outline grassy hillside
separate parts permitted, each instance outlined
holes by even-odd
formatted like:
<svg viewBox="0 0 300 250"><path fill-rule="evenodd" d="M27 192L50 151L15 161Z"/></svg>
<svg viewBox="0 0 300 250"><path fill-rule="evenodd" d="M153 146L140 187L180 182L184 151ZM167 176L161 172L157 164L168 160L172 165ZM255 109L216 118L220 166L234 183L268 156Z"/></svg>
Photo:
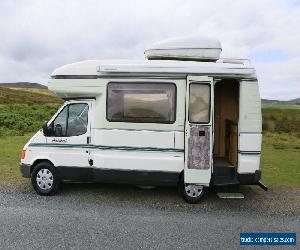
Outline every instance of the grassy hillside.
<svg viewBox="0 0 300 250"><path fill-rule="evenodd" d="M0 105L0 136L4 136L23 135L28 132L36 131L41 128L44 122L49 120L49 119L57 110L60 105L56 104L42 104L44 105L36 104L8 104L6 105Z"/></svg>
<svg viewBox="0 0 300 250"><path fill-rule="evenodd" d="M273 132L300 132L300 111L299 109L295 109L269 108L263 108L262 110L263 122L263 129L266 133L266 131Z"/></svg>
<svg viewBox="0 0 300 250"><path fill-rule="evenodd" d="M13 89L5 87L0 87L0 104L46 104L50 103L55 104L63 103L61 99L56 97L53 95L47 90L31 89L32 90L27 89L23 90L24 89Z"/></svg>
<svg viewBox="0 0 300 250"><path fill-rule="evenodd" d="M262 108L267 108L284 109L300 109L300 98L295 98L297 99L294 99L287 101L274 100L262 99Z"/></svg>
<svg viewBox="0 0 300 250"><path fill-rule="evenodd" d="M28 88L43 89L47 89L47 86L37 83L25 82L17 82L13 83L0 83L0 87L18 88Z"/></svg>
<svg viewBox="0 0 300 250"><path fill-rule="evenodd" d="M47 120L56 112L58 107L62 104L62 99L55 97L52 93L47 90L41 89L25 89L23 90L0 87L0 136L10 135L24 135L24 133L31 132L38 130L46 120Z"/></svg>

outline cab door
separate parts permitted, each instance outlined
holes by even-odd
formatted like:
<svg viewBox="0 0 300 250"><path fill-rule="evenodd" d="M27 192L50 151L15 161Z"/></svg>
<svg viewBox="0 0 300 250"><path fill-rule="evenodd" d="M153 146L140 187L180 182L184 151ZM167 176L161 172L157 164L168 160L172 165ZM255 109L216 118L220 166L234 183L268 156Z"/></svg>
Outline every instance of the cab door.
<svg viewBox="0 0 300 250"><path fill-rule="evenodd" d="M187 79L186 108L185 135L185 159L184 178L184 182L188 184L200 184L206 186L208 186L210 182L212 169L212 148L213 142L212 131L213 117L212 113L213 95L213 80L211 77L195 76L188 76Z"/></svg>
<svg viewBox="0 0 300 250"><path fill-rule="evenodd" d="M66 103L50 123L53 131L52 135L47 138L47 147L48 153L55 166L59 168L62 175L65 180L80 181L86 181L90 178L89 162L90 158L91 136L92 111L93 101L74 101Z"/></svg>

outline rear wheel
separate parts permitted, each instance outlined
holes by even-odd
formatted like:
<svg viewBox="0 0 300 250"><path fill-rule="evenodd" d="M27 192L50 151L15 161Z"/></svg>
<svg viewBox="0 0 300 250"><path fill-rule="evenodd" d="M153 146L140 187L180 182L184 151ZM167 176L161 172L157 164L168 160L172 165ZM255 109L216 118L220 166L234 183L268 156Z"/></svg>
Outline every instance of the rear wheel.
<svg viewBox="0 0 300 250"><path fill-rule="evenodd" d="M191 184L187 184L182 181L179 185L179 189L185 200L189 203L194 204L199 203L204 194L204 187L203 185Z"/></svg>
<svg viewBox="0 0 300 250"><path fill-rule="evenodd" d="M54 195L57 191L60 185L60 179L55 168L51 163L47 162L41 162L35 166L32 172L31 178L32 184L36 192L41 195Z"/></svg>

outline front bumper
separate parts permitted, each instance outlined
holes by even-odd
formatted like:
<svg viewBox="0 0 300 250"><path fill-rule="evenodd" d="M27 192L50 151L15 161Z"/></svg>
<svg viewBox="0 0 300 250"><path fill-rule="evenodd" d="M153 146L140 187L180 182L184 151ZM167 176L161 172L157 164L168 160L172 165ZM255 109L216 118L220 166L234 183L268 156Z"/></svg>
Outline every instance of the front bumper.
<svg viewBox="0 0 300 250"><path fill-rule="evenodd" d="M20 163L20 171L23 177L28 178L32 177L31 176L31 172L30 174L31 170L31 165L22 163Z"/></svg>

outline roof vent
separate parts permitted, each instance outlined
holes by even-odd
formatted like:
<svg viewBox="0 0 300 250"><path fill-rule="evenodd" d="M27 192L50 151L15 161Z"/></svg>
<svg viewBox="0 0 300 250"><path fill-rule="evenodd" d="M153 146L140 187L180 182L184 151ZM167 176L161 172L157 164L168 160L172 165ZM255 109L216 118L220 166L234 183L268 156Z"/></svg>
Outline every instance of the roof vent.
<svg viewBox="0 0 300 250"><path fill-rule="evenodd" d="M222 50L219 40L211 38L206 38L200 37L191 36L187 37L170 38L154 44L145 50L144 53L148 60L163 60L202 61L211 61L215 62L220 58L220 54Z"/></svg>

